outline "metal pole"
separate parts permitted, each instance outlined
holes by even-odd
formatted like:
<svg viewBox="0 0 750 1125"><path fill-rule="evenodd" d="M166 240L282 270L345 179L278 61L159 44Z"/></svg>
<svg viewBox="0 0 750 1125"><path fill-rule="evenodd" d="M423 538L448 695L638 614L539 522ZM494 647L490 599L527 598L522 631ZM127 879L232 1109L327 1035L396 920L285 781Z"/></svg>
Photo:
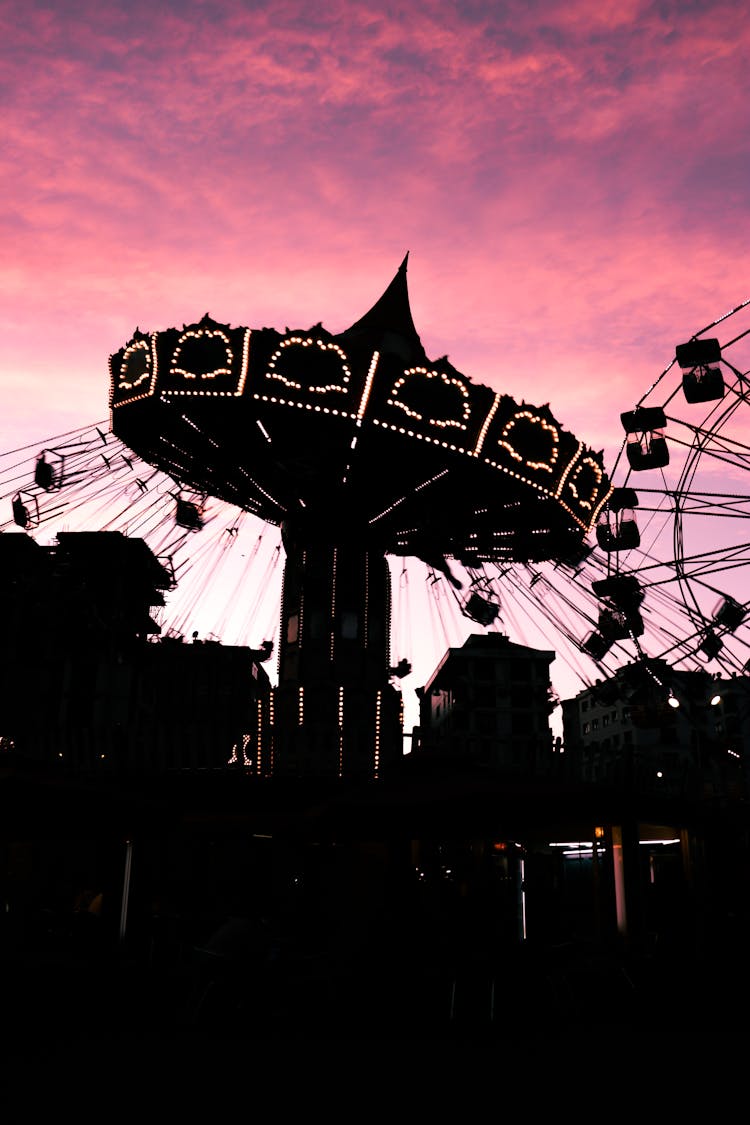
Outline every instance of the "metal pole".
<svg viewBox="0 0 750 1125"><path fill-rule="evenodd" d="M125 859L121 908L120 918L119 937L120 944L124 941L126 932L128 905L130 889L132 865L132 840L127 840L125 844Z"/></svg>

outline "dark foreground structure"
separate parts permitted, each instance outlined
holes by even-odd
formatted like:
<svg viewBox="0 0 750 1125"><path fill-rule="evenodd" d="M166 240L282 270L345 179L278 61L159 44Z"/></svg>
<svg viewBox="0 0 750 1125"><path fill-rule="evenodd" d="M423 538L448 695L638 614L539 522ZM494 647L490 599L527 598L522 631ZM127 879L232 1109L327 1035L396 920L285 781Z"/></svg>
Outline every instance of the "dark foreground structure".
<svg viewBox="0 0 750 1125"><path fill-rule="evenodd" d="M631 770L617 784L565 770L547 735L549 654L474 638L467 652L453 652L425 688L423 733L411 755L403 757L398 672L391 664L387 553L418 556L460 589L466 615L490 625L497 607L451 572L453 558L470 574L485 561L571 560L613 495L599 458L558 425L547 407L532 407L473 384L445 360L428 361L410 317L404 265L379 302L345 333L235 329L212 321L135 337L110 362L113 432L178 483L176 520L200 530L203 499L213 495L281 525L286 555L277 690L262 669L269 652L155 642L150 610L169 587L169 572L131 540L65 537L47 553L17 533L0 553L12 643L5 637L0 741L0 948L5 978L5 1017L18 1042L171 1043L182 1053L189 1045L334 1041L344 1047L367 1040L490 1045L622 1033L624 1043L667 1022L696 1039L722 1016L729 994L740 1009L748 998L748 807L744 793L657 790ZM51 592L29 633L27 615L40 574ZM464 661L488 670L469 683Z"/></svg>
<svg viewBox="0 0 750 1125"><path fill-rule="evenodd" d="M422 692L422 721L411 754L381 769L379 778L263 775L271 690L259 651L156 639L151 612L170 576L140 541L109 534L62 534L56 547L43 549L22 533L0 537L0 559L7 596L0 761L0 938L8 1018L16 1029L59 1037L156 1037L165 1041L367 1038L489 1041L565 1027L639 1028L646 1017L697 1020L699 1011L746 992L748 816L744 791L731 787L656 785L653 769L592 774L586 757L554 748L549 728L551 652L536 652L497 634L478 634L445 656Z"/></svg>
<svg viewBox="0 0 750 1125"><path fill-rule="evenodd" d="M364 785L270 781L227 772L190 773L113 787L91 779L55 777L7 758L0 782L3 831L3 911L0 937L6 980L6 1014L20 1034L43 1028L46 1037L159 1039L165 1041L371 1039L488 1042L591 1028L635 1031L665 1020L698 1037L721 1016L728 994L740 1008L747 997L747 809L656 801L644 794L588 792L581 787L518 785L470 772L435 770L406 760L392 777Z"/></svg>

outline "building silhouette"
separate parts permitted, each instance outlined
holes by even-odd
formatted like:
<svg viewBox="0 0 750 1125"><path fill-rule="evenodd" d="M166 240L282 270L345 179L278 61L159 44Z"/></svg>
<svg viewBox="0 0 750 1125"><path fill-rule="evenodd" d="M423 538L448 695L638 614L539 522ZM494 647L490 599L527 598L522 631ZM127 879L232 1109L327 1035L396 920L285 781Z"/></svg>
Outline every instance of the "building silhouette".
<svg viewBox="0 0 750 1125"><path fill-rule="evenodd" d="M508 637L498 633L474 633L458 648L450 648L420 692L420 724L418 752L461 765L501 772L511 777L541 777L551 774L554 765L552 733L549 722L552 698L549 668L555 657L554 652L537 650L511 642Z"/></svg>
<svg viewBox="0 0 750 1125"><path fill-rule="evenodd" d="M662 661L651 661L647 667L642 662L628 665L562 703L564 747L568 766L586 786L611 786L687 799L747 797L750 747L750 676L723 677L703 671L675 671Z"/></svg>
<svg viewBox="0 0 750 1125"><path fill-rule="evenodd" d="M0 536L0 560L4 629L0 650L0 730L6 752L76 772L156 774L172 770L221 769L233 760L260 772L269 724L269 680L258 651L211 642L191 643L169 636L162 638L150 611L162 604L174 581L168 564L158 560L143 541L114 532L60 533L54 545L43 546L21 532Z"/></svg>

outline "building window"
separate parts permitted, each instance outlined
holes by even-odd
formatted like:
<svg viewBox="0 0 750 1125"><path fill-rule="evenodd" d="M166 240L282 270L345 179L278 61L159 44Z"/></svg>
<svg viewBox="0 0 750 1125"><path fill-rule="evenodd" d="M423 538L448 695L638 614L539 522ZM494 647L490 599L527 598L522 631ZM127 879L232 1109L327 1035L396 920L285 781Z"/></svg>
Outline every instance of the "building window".
<svg viewBox="0 0 750 1125"><path fill-rule="evenodd" d="M583 734L588 734L590 731L590 724L589 722L585 722L584 721L582 730Z"/></svg>
<svg viewBox="0 0 750 1125"><path fill-rule="evenodd" d="M598 730L599 726L599 722L598 718L593 718L591 726L593 731L594 731Z"/></svg>

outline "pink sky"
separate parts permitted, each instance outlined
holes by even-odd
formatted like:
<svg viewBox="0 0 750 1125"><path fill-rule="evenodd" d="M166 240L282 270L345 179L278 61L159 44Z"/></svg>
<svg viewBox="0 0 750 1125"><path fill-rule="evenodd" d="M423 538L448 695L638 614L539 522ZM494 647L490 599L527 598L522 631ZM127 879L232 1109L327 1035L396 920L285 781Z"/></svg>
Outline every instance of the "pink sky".
<svg viewBox="0 0 750 1125"><path fill-rule="evenodd" d="M386 4L273 2L6 0L0 4L0 89L2 93L2 416L0 437L6 450L107 416L107 360L133 333L196 321L206 312L221 321L254 327L323 324L332 332L342 331L374 303L407 251L413 316L428 357L447 355L467 376L537 405L548 402L560 423L610 458L621 442L620 411L630 409L671 357L677 343L749 295L745 253L750 233L750 28L742 4L585 0Z"/></svg>
<svg viewBox="0 0 750 1125"><path fill-rule="evenodd" d="M148 331L199 318L206 310L220 320L251 326L322 323L341 331L376 299L408 249L414 318L429 356L444 355L471 377L533 402L549 401L558 419L593 446L619 441L618 417L673 353L674 343L746 296L745 250L749 232L748 27L740 4L545 2L382 5L277 3L24 3L0 4L3 108L2 308L3 441L14 442L20 427L33 436L106 415L107 359L138 326Z"/></svg>

